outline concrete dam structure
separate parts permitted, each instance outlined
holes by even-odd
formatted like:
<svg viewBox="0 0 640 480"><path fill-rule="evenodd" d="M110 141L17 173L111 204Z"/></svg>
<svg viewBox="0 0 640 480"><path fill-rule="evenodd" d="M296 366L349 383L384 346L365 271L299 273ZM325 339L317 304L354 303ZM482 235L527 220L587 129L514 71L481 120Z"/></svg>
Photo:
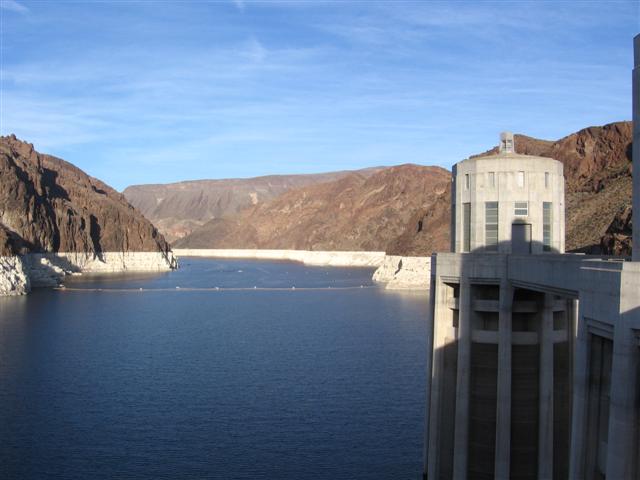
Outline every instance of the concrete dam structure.
<svg viewBox="0 0 640 480"><path fill-rule="evenodd" d="M564 182L562 164L552 159L514 154L512 134L501 135L498 155L467 159L454 166L452 196L452 252L432 255L430 314L428 344L424 479L640 479L640 243L640 232L634 235L633 261L617 258L564 254ZM633 107L634 125L633 168L640 173L640 35L634 39ZM640 186L637 174L634 179L634 211L640 211Z"/></svg>

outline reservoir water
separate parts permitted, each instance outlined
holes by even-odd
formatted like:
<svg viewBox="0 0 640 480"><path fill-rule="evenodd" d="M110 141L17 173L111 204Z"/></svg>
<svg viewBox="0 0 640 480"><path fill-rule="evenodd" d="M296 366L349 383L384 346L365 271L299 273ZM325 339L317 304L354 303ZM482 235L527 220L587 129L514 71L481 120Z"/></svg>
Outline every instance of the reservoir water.
<svg viewBox="0 0 640 480"><path fill-rule="evenodd" d="M38 290L23 298L0 298L0 479L418 479L421 473L428 295L388 292L371 284L372 269L307 267L296 263L186 258L177 272L151 275L81 276L67 282L67 291Z"/></svg>

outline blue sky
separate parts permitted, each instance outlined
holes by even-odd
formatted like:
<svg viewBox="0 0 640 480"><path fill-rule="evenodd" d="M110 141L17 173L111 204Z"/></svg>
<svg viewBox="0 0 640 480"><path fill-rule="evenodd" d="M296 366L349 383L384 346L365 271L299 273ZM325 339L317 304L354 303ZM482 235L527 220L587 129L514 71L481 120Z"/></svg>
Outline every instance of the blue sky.
<svg viewBox="0 0 640 480"><path fill-rule="evenodd" d="M631 118L632 37L640 31L640 2L301 2L272 1L184 2L120 1L106 2L2 0L2 79L1 134L14 133L41 151L60 156L120 190L129 184L170 182L189 179L243 177L277 173L303 173L410 163L447 166L496 144L498 133L504 129L552 140L586 127Z"/></svg>

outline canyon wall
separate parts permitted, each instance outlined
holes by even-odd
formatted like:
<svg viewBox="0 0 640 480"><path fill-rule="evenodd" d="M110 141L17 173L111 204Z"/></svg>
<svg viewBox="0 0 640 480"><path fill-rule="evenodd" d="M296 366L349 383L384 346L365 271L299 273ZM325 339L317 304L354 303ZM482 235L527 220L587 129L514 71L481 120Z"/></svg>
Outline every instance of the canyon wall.
<svg viewBox="0 0 640 480"><path fill-rule="evenodd" d="M127 202L123 196L101 181L91 177L68 162L36 151L32 144L21 141L12 135L0 137L0 255L3 260L0 264L0 295L27 293L32 286L57 284L64 274L85 271L158 271L176 268L177 263L166 240L147 219Z"/></svg>

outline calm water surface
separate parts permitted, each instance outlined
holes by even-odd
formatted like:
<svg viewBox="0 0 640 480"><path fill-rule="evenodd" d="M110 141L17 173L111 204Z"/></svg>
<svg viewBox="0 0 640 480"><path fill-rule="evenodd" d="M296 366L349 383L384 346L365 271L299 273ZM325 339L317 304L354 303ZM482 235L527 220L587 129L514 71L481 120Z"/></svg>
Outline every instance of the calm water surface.
<svg viewBox="0 0 640 480"><path fill-rule="evenodd" d="M0 478L33 479L417 479L421 473L427 296L386 292L371 286L372 269L312 268L293 263L231 260L183 259L180 271L164 274L73 278L67 285L84 291L39 290L24 298L0 299ZM253 286L281 288L285 290L253 290ZM188 288L223 288L218 291L195 291Z"/></svg>

